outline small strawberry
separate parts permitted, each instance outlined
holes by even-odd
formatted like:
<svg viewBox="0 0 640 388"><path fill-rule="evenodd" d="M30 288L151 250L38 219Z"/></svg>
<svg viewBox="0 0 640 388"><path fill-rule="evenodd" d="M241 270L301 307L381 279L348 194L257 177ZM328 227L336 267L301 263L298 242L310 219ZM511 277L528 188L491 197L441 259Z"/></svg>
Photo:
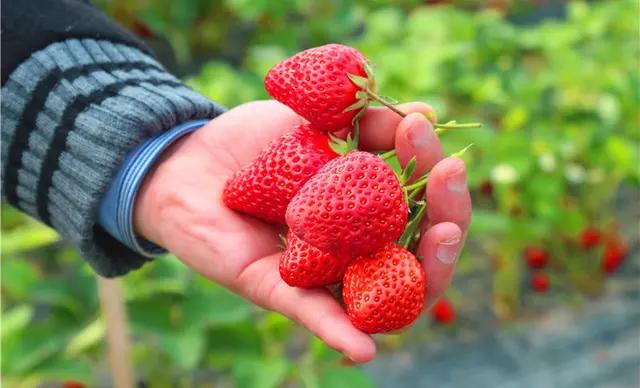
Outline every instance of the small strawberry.
<svg viewBox="0 0 640 388"><path fill-rule="evenodd" d="M288 106L318 128L332 132L351 126L352 122L359 111L366 107L368 99L365 89L374 91L375 83L368 69L367 60L364 55L354 48L338 44L328 44L320 47L308 49L293 56L274 66L268 73L265 79L265 88L272 97Z"/></svg>
<svg viewBox="0 0 640 388"><path fill-rule="evenodd" d="M396 244L390 244L373 255L359 258L349 265L343 279L343 298L347 313L354 326L367 333L382 333L402 329L415 321L422 311L424 304L424 300L426 276L422 265L412 253Z"/></svg>
<svg viewBox="0 0 640 388"><path fill-rule="evenodd" d="M434 305L431 310L431 315L435 321L441 324L447 325L451 324L455 321L456 317L456 312L453 306L450 301L445 298L440 298Z"/></svg>
<svg viewBox="0 0 640 388"><path fill-rule="evenodd" d="M286 215L287 224L298 237L324 251L340 256L350 256L355 257L373 253L390 243L396 241L402 234L407 223L408 209L399 180L390 166L377 156L366 152L351 152L328 163L300 189L289 205Z"/></svg>
<svg viewBox="0 0 640 388"><path fill-rule="evenodd" d="M326 253L299 239L293 232L289 231L287 237L286 249L281 257L279 269L282 279L291 286L300 287L313 287L331 284L341 281L348 264L352 261L352 257L337 257L330 254Z"/></svg>
<svg viewBox="0 0 640 388"><path fill-rule="evenodd" d="M549 257L548 252L544 249L540 247L530 247L525 250L524 255L527 263L530 268L543 268L547 264Z"/></svg>
<svg viewBox="0 0 640 388"><path fill-rule="evenodd" d="M492 196L494 188L492 182L489 180L486 180L482 181L479 187L480 192L484 195L489 197Z"/></svg>
<svg viewBox="0 0 640 388"><path fill-rule="evenodd" d="M224 203L230 208L255 216L269 222L285 224L285 211L290 201L302 186L323 166L338 155L330 146L330 138L323 132L315 129L307 124L302 124L269 145L252 163L234 174L227 182L223 194Z"/></svg>
<svg viewBox="0 0 640 388"><path fill-rule="evenodd" d="M615 240L613 241L607 242L602 258L601 265L602 271L607 274L610 274L616 271L625 258L627 252L627 248L625 244L620 241Z"/></svg>
<svg viewBox="0 0 640 388"><path fill-rule="evenodd" d="M85 386L85 384L81 383L81 382L73 380L67 380L69 381L64 381L62 385L63 388L84 388Z"/></svg>
<svg viewBox="0 0 640 388"><path fill-rule="evenodd" d="M600 244L601 238L601 232L596 228L592 226L588 226L581 232L579 238L580 246L584 249L590 249L595 247Z"/></svg>
<svg viewBox="0 0 640 388"><path fill-rule="evenodd" d="M534 292L540 293L544 293L548 291L550 284L548 277L546 273L540 271L532 275L531 282L531 286Z"/></svg>

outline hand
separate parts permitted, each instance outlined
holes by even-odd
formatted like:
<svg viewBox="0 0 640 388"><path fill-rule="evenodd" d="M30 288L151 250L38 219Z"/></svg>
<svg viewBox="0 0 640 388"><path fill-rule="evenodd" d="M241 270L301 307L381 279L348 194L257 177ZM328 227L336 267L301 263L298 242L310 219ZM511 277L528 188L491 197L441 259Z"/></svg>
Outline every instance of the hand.
<svg viewBox="0 0 640 388"><path fill-rule="evenodd" d="M304 289L289 287L280 277L278 267L280 252L278 235L284 228L268 224L226 208L222 201L222 193L225 182L233 173L251 162L266 145L303 120L279 102L259 101L242 105L223 114L192 134L178 141L166 151L145 180L136 201L134 220L136 231L146 238L168 249L194 270L258 305L278 312L300 323L330 346L342 352L355 362L367 362L375 357L375 345L371 337L355 328L337 301L325 289ZM405 113L413 112L403 119L386 108L369 108L362 119L360 148L366 150L389 150L395 146L401 163L406 163L415 155L417 159L415 178L433 167L426 192L428 203L428 216L423 226L423 235L416 254L423 259L428 281L426 290L427 306L431 305L449 284L457 256L461 249L472 209L466 183L465 165L462 160L454 158L444 159L439 141L423 114L432 110L427 104L411 103L399 106Z"/></svg>

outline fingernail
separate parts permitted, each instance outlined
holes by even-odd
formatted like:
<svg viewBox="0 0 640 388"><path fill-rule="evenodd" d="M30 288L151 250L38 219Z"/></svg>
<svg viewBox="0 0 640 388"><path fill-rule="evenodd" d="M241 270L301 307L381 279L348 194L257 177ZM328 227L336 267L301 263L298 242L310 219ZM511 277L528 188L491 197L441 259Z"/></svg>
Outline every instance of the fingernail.
<svg viewBox="0 0 640 388"><path fill-rule="evenodd" d="M418 117L414 118L413 117L406 135L409 142L414 148L422 148L426 146L430 143L430 139L429 134L427 130L427 124L425 119L421 116L416 116Z"/></svg>
<svg viewBox="0 0 640 388"><path fill-rule="evenodd" d="M437 122L437 118L436 117L435 112L431 111L427 111L425 114L425 116L430 122L434 124Z"/></svg>
<svg viewBox="0 0 640 388"><path fill-rule="evenodd" d="M460 163L459 167L448 175L446 179L446 183L447 189L451 192L458 193L462 193L467 190L466 175L466 171L463 163Z"/></svg>
<svg viewBox="0 0 640 388"><path fill-rule="evenodd" d="M460 236L456 236L449 239L439 242L436 251L436 255L437 259L443 263L448 265L452 264L456 260L458 253L458 244L460 241Z"/></svg>

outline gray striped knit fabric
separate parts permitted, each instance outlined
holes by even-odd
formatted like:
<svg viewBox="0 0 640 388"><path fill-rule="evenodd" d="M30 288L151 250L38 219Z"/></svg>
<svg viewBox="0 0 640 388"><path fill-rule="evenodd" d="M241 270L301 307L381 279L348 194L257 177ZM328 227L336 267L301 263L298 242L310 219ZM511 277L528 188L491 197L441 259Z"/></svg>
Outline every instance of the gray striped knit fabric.
<svg viewBox="0 0 640 388"><path fill-rule="evenodd" d="M1 90L2 195L3 199L56 229L67 240L77 248L99 274L110 277L123 274L142 265L147 259L130 250L106 233L97 223L97 211L101 200L127 153L146 138L192 119L214 118L225 110L183 85L179 80L165 71L157 61L135 48L106 41L72 39L52 44L35 53L13 72Z"/></svg>

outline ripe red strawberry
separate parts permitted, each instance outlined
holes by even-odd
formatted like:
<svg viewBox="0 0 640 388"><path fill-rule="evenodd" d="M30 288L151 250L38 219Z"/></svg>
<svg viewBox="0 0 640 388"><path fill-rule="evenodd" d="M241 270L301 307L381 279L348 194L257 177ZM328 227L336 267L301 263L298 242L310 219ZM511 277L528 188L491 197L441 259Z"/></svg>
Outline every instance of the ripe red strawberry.
<svg viewBox="0 0 640 388"><path fill-rule="evenodd" d="M407 223L408 210L399 181L390 166L377 156L366 152L351 152L328 163L300 189L289 205L286 216L287 223L297 236L324 251L340 256L350 256L355 257L373 253L390 243L396 241L402 234Z"/></svg>
<svg viewBox="0 0 640 388"><path fill-rule="evenodd" d="M309 49L295 55L274 66L268 73L265 79L265 88L272 97L288 106L318 128L332 132L351 126L354 116L366 105L367 97L357 93L363 90L363 86L358 86L349 78L348 73L365 79L368 89L375 89L374 81L365 68L367 60L357 49L338 44L330 44ZM361 104L355 106L361 100Z"/></svg>
<svg viewBox="0 0 640 388"><path fill-rule="evenodd" d="M530 268L543 268L547 263L549 258L549 254L545 249L538 247L530 247L525 250L525 258L527 263Z"/></svg>
<svg viewBox="0 0 640 388"><path fill-rule="evenodd" d="M347 313L354 326L367 333L382 333L401 329L412 323L420 314L424 306L424 299L426 276L422 265L411 252L396 244L390 244L373 255L359 258L349 265L343 279L343 298Z"/></svg>
<svg viewBox="0 0 640 388"><path fill-rule="evenodd" d="M627 251L627 247L623 242L614 240L609 242L606 244L601 263L601 268L604 273L609 274L615 272L620 265L623 261L626 255Z"/></svg>
<svg viewBox="0 0 640 388"><path fill-rule="evenodd" d="M315 129L307 124L302 124L272 143L249 165L237 172L227 181L223 195L224 202L228 207L254 216L269 222L285 224L285 211L290 201L302 186L323 166L332 159L338 156L329 146L329 137L323 132Z"/></svg>
<svg viewBox="0 0 640 388"><path fill-rule="evenodd" d="M280 264L279 268L282 279L291 286L300 287L313 287L331 284L341 281L348 264L352 261L352 257L337 257L330 254L326 253L299 239L293 232L289 231L287 238L286 248L280 260Z"/></svg>
<svg viewBox="0 0 640 388"><path fill-rule="evenodd" d="M548 277L545 272L536 272L531 279L531 286L534 292L543 293L547 292L549 288L550 284Z"/></svg>
<svg viewBox="0 0 640 388"><path fill-rule="evenodd" d="M450 301L445 298L441 298L436 302L432 308L431 313L434 320L439 323L447 325L451 324L455 321L456 317L456 313L454 308Z"/></svg>
<svg viewBox="0 0 640 388"><path fill-rule="evenodd" d="M484 195L487 196L492 196L494 188L492 182L489 180L486 180L482 181L479 187L480 192Z"/></svg>
<svg viewBox="0 0 640 388"><path fill-rule="evenodd" d="M601 232L596 228L592 226L587 226L580 234L579 241L582 248L586 249L590 249L596 247L600 243L601 237Z"/></svg>
<svg viewBox="0 0 640 388"><path fill-rule="evenodd" d="M64 381L62 385L63 387L64 388L84 388L85 386L84 384L78 381L70 380L66 381Z"/></svg>

